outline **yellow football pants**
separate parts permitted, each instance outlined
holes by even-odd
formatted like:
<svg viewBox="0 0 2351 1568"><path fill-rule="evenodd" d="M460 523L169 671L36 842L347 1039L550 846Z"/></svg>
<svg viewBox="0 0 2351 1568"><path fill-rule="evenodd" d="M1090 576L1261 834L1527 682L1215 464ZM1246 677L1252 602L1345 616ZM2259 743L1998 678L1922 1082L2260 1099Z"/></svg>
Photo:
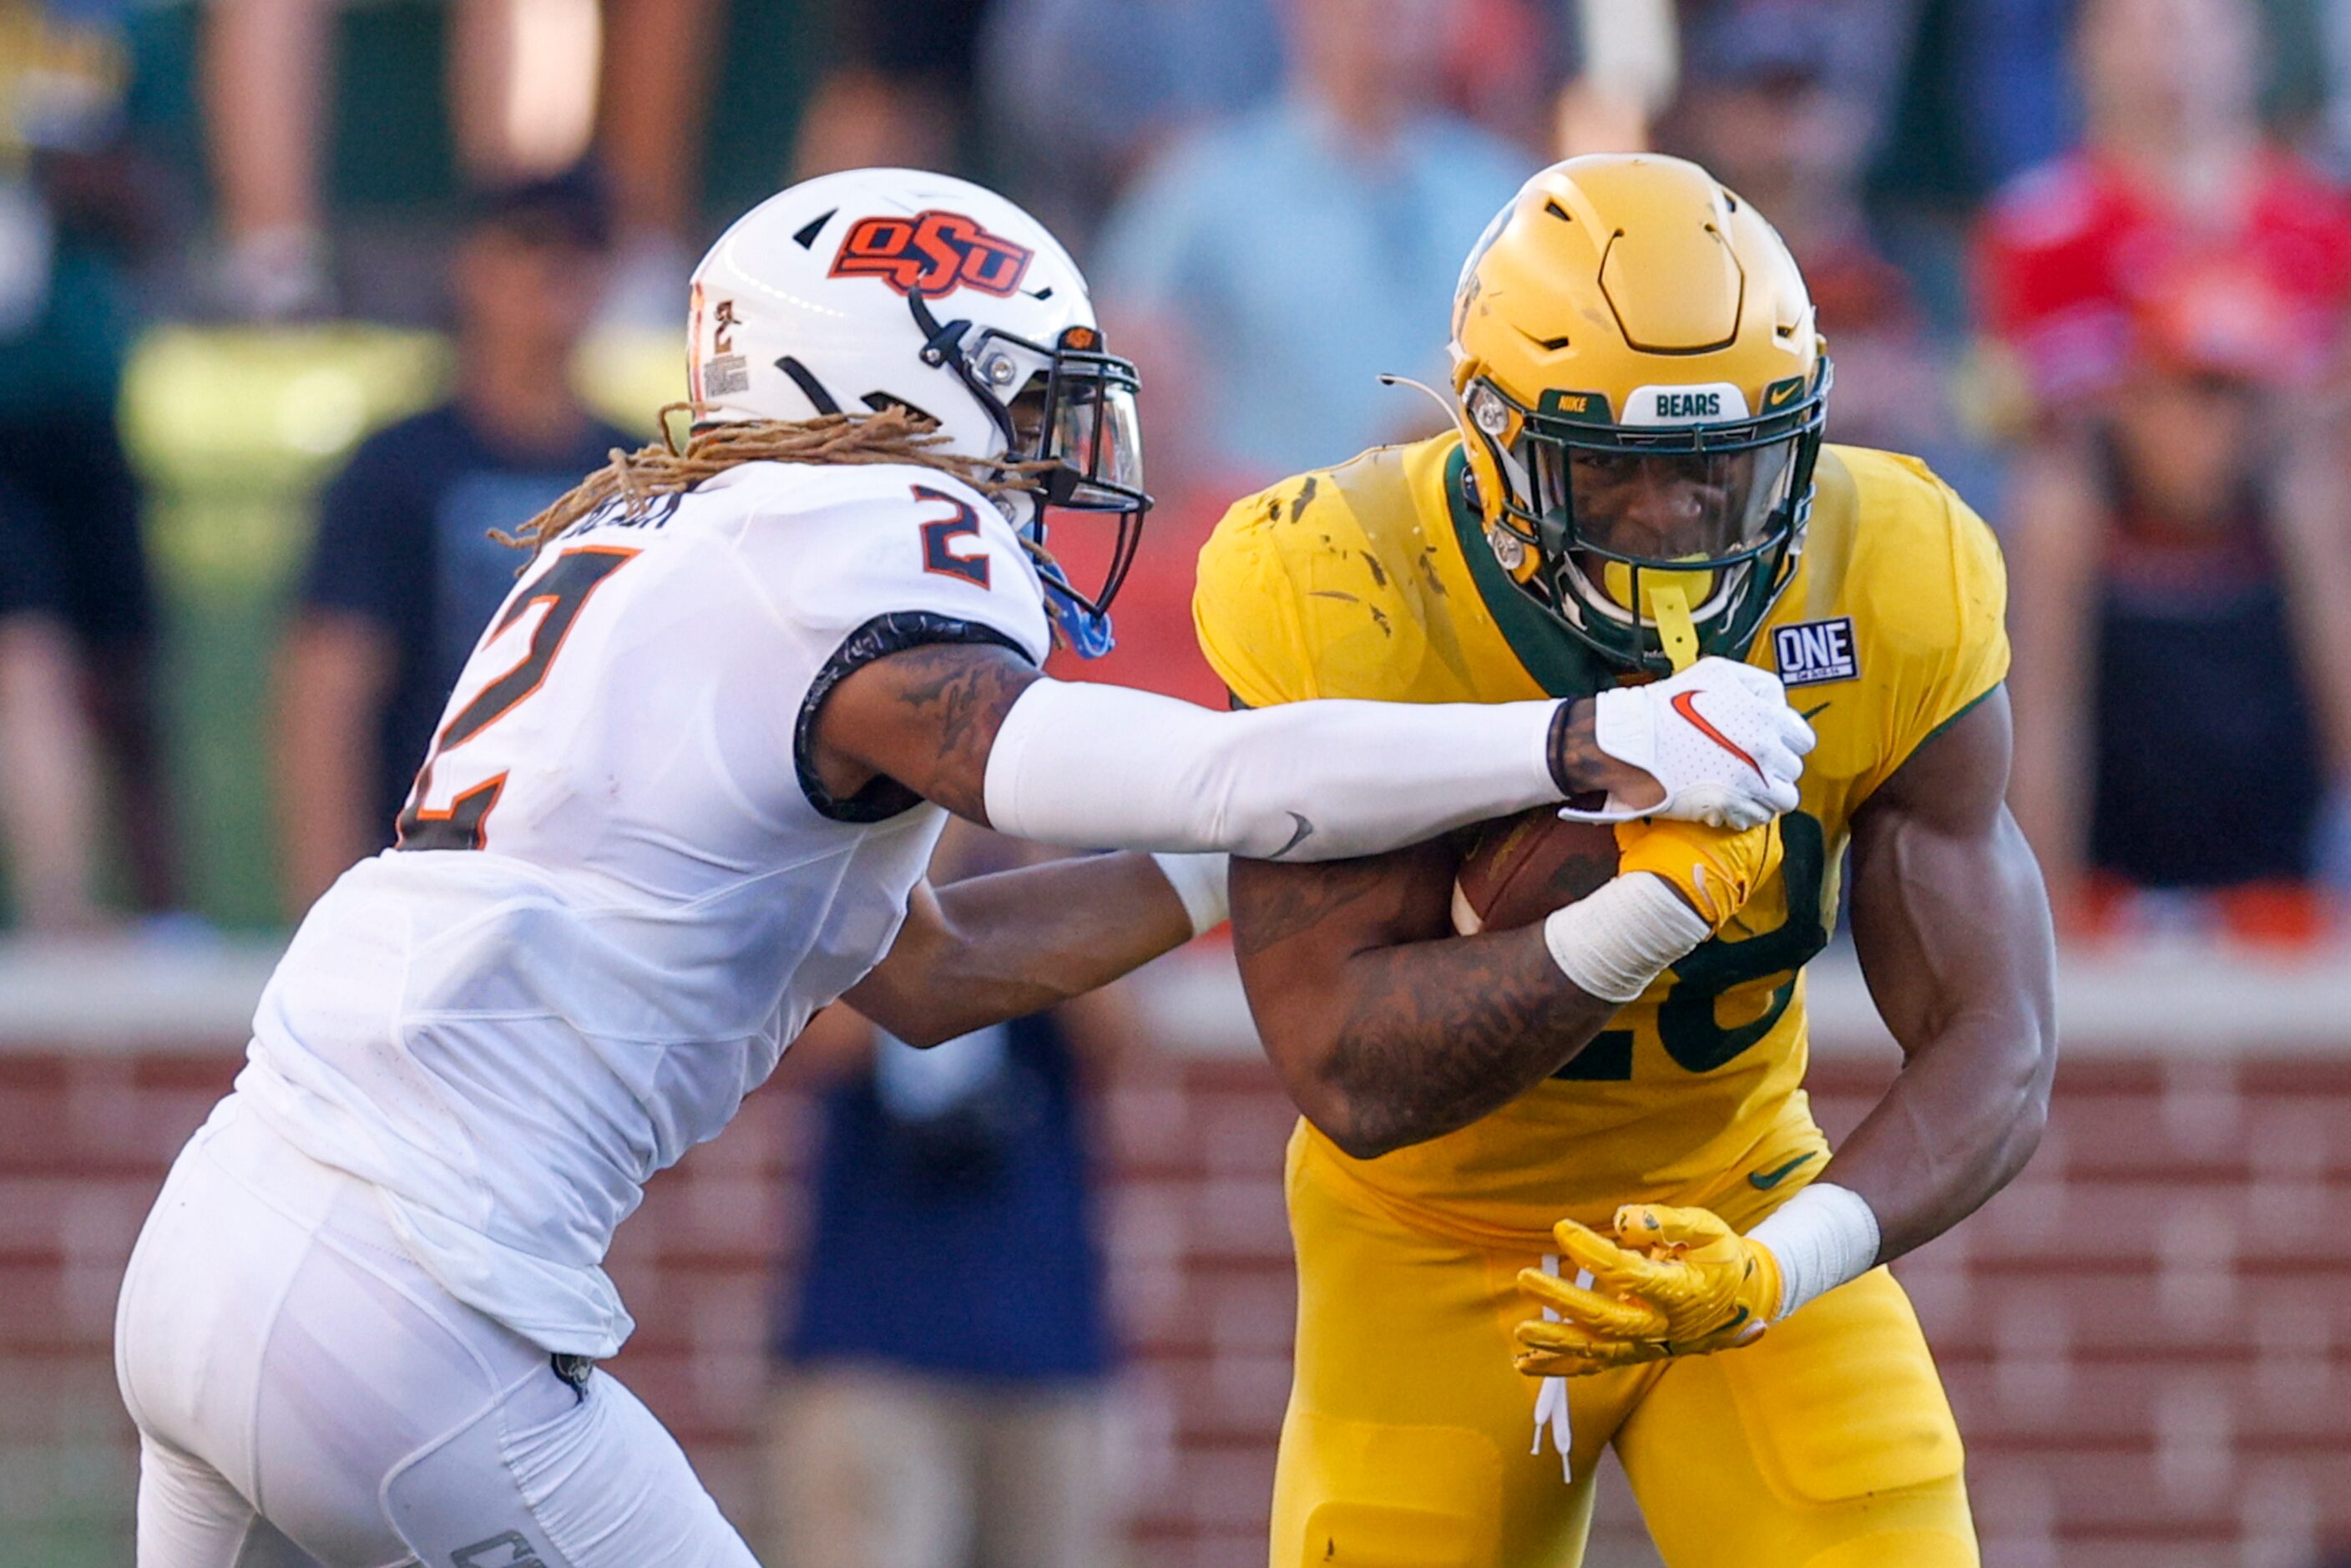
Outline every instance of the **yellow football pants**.
<svg viewBox="0 0 2351 1568"><path fill-rule="evenodd" d="M1573 1483L1549 1441L1531 1453L1540 1383L1512 1369L1513 1327L1534 1310L1515 1289L1516 1273L1539 1257L1447 1240L1400 1223L1342 1177L1304 1161L1292 1140L1288 1190L1301 1286L1296 1367L1275 1482L1270 1568L1578 1568L1591 1517L1593 1471L1604 1446L1614 1445L1667 1568L1974 1568L1980 1560L1964 1490L1961 1442L1917 1320L1900 1287L1884 1269L1820 1298L1749 1347L1568 1381ZM1750 1214L1718 1197L1726 1218L1743 1228L1793 1187L1741 1195Z"/></svg>

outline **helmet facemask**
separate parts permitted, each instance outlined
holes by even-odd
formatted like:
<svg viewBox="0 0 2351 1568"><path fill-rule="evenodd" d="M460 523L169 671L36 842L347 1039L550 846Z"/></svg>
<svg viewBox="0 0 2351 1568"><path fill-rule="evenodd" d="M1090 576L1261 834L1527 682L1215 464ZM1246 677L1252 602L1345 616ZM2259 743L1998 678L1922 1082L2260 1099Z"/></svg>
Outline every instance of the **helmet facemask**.
<svg viewBox="0 0 2351 1568"><path fill-rule="evenodd" d="M1133 362L1102 350L1099 331L1089 326L1070 327L1050 345L964 320L939 323L922 295L913 294L908 300L925 337L924 362L951 369L987 413L1002 439L1000 456L1007 469L1028 474L1040 488L1018 521L1048 587L1076 613L1058 618L1082 654L1088 637L1107 644L1107 611L1133 564L1152 498L1143 488L1143 460L1137 402L1140 377ZM1102 582L1091 595L1076 588L1046 548L1047 509L1115 514L1119 529Z"/></svg>
<svg viewBox="0 0 2351 1568"><path fill-rule="evenodd" d="M1514 579L1569 632L1615 664L1663 674L1672 669L1652 599L1665 586L1683 592L1704 653L1740 657L1792 574L1809 511L1830 372L1823 359L1804 395L1785 409L1713 423L1642 426L1594 422L1564 411L1593 399L1546 396L1543 408L1529 409L1481 374L1464 387L1465 424L1486 449L1503 492L1490 500L1490 538Z"/></svg>

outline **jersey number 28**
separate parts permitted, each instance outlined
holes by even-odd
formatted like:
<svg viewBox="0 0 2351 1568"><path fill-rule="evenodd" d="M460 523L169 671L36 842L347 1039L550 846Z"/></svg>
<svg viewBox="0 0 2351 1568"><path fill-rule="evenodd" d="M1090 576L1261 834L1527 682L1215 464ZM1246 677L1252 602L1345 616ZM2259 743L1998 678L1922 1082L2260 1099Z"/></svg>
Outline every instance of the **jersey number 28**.
<svg viewBox="0 0 2351 1568"><path fill-rule="evenodd" d="M521 660L486 683L440 730L397 822L398 846L404 850L478 850L486 847L487 821L507 780L503 770L457 793L445 807L431 808L435 773L455 751L503 718L538 690L591 593L638 552L630 549L590 546L566 551L495 621L475 656L536 607L545 606Z"/></svg>

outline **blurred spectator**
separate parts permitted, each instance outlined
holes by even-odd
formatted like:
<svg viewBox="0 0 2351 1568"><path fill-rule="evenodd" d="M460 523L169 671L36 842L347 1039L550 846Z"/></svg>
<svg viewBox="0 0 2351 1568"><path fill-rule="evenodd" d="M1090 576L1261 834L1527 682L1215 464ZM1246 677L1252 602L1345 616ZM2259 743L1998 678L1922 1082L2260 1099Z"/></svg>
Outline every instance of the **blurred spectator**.
<svg viewBox="0 0 2351 1568"><path fill-rule="evenodd" d="M1280 84L1282 47L1271 0L1001 0L983 18L979 41L980 86L993 152L1000 159L1004 187L1081 256L1104 212L1150 152L1196 123L1228 115L1266 99Z"/></svg>
<svg viewBox="0 0 2351 1568"><path fill-rule="evenodd" d="M1080 1085L1081 1060L1108 1049L1123 1016L1113 1000L1101 997L917 1051L836 1009L793 1045L792 1060L830 1078L808 1247L777 1353L788 1372L777 1402L770 1561L783 1568L1101 1568L1119 1561L1120 1499L1107 1446L1106 1380L1113 1362ZM1000 868L1023 854L1012 841L956 829L933 872L941 881Z"/></svg>
<svg viewBox="0 0 2351 1568"><path fill-rule="evenodd" d="M607 317L661 332L674 332L701 224L702 165L728 16L757 0L601 0L604 24L596 110L595 156L611 181L614 256L604 309Z"/></svg>
<svg viewBox="0 0 2351 1568"><path fill-rule="evenodd" d="M1561 156L1562 95L1583 53L1573 8L1558 0L1461 0L1447 42L1449 105L1481 126L1524 150L1538 167ZM1651 8L1666 20L1669 40L1671 0L1612 0L1605 12L1636 26L1639 14Z"/></svg>
<svg viewBox="0 0 2351 1568"><path fill-rule="evenodd" d="M1672 0L1570 0L1576 59L1574 69L1560 93L1556 112L1556 150L1560 156L1646 150L1651 144L1652 123L1674 96L1680 67L1680 37Z"/></svg>
<svg viewBox="0 0 2351 1568"><path fill-rule="evenodd" d="M2032 649L2012 674L2020 721L2015 789L2043 860L2079 930L2129 929L2160 911L2139 893L2199 892L2240 936L2304 940L2320 929L2311 881L2322 810L2346 776L2344 738L2351 734L2351 641L2338 624L2351 588L2339 456L2323 445L2340 409L2315 428L2297 414L2292 311L2242 260L2216 264L2137 309L2129 370L2070 444L2037 455L2032 512L2020 517L2010 543L2020 641Z"/></svg>
<svg viewBox="0 0 2351 1568"><path fill-rule="evenodd" d="M1853 47L1852 6L1813 0L1725 0L1696 9L1688 29L1685 92L1667 129L1667 142L1701 162L1764 213L1784 237L1804 274L1835 366L1836 394L1832 402L1830 439L1922 455L1964 489L1970 454L1954 451L1955 423L1948 391L1949 358L1932 339L1906 275L1880 254L1870 234L1862 203L1862 179L1871 151L1876 106L1857 89L1853 68L1840 54Z"/></svg>
<svg viewBox="0 0 2351 1568"><path fill-rule="evenodd" d="M1898 205L1975 206L1997 185L2060 152L2074 140L2074 112L2066 57L2067 33L2076 8L2072 0L1900 0L1886 6L1839 2L1849 27L1872 36L1866 47L1847 56L1866 73L1855 78L1876 102L1875 117L1890 141L1876 174L1877 194Z"/></svg>
<svg viewBox="0 0 2351 1568"><path fill-rule="evenodd" d="M2076 39L2088 124L2084 150L2026 176L2001 200L1985 232L1982 282L1991 325L2018 362L2038 414L2036 441L2018 466L2010 515L2018 742L2013 803L2043 858L2062 912L2090 920L2103 905L2092 873L2157 886L2221 886L2308 875L2318 800L2351 759L2351 639L2340 625L2345 558L2338 405L2321 390L2342 365L2344 309L2351 300L2351 211L2341 193L2264 138L2255 110L2258 36L2253 10L2231 0L2092 0ZM2231 805L2154 838L2161 807L2131 795L2164 781L2184 800L2213 758L2235 759ZM2152 753L2127 748L2139 724L2167 742Z"/></svg>
<svg viewBox="0 0 2351 1568"><path fill-rule="evenodd" d="M806 108L790 173L794 180L860 167L904 167L951 170L966 167L965 143L970 131L977 38L987 0L841 0L830 9L832 62Z"/></svg>
<svg viewBox="0 0 2351 1568"><path fill-rule="evenodd" d="M2329 367L2340 348L2343 309L2351 299L2351 211L2339 190L2264 136L2256 110L2260 40L2254 10L2239 0L2087 0L2074 41L2087 123L2082 150L2030 172L2002 193L1986 228L1981 283L1989 327L2019 355L2037 404L2054 411L2095 396L2125 371L2133 304L2202 257L2243 253L2294 319L2288 336L2301 372Z"/></svg>
<svg viewBox="0 0 2351 1568"><path fill-rule="evenodd" d="M720 0L453 0L446 31L451 130L463 175L475 186L496 186L549 175L576 162L595 132L614 172L620 226L628 251L664 266L684 239L693 204L704 92ZM323 159L336 89L337 0L217 0L206 20L202 61L210 148L221 209L220 302L235 314L264 321L317 315L334 306Z"/></svg>
<svg viewBox="0 0 2351 1568"><path fill-rule="evenodd" d="M591 416L568 382L568 360L598 296L607 243L606 216L593 184L578 175L511 188L484 199L453 260L458 358L457 393L449 402L382 431L363 444L325 497L298 617L280 654L278 743L284 832L281 866L288 910L298 913L351 863L384 846L458 671L514 578L523 557L487 537L491 529L514 528L635 439Z"/></svg>
<svg viewBox="0 0 2351 1568"><path fill-rule="evenodd" d="M14 580L15 552L0 541L0 864L5 864L18 929L46 936L88 930L97 920L93 900L95 768L79 700L79 664L63 623L46 607L19 594L27 585Z"/></svg>
<svg viewBox="0 0 2351 1568"><path fill-rule="evenodd" d="M1382 387L1382 371L1442 382L1449 299L1464 257L1481 230L1536 165L1526 153L1434 107L1445 63L1427 40L1444 34L1458 0L1289 0L1290 79L1278 101L1176 142L1144 174L1110 217L1092 271L1112 317L1112 339L1147 367L1155 486L1180 492L1196 484L1232 494L1304 467L1339 461L1371 444L1438 429L1445 416L1412 392Z"/></svg>
<svg viewBox="0 0 2351 1568"><path fill-rule="evenodd" d="M0 589L0 615L12 612L7 674L10 709L59 749L53 758L27 737L10 738L12 754L48 779L35 798L11 804L21 836L12 859L31 881L29 915L47 924L88 917L93 784L84 732L94 735L106 760L135 904L152 912L176 904L176 850L153 702L155 606L141 531L139 489L118 433L115 411L134 319L129 265L155 244L159 197L152 169L130 142L124 113L130 66L122 27L127 4L92 0L65 7L16 1L0 11L0 549L18 586Z"/></svg>

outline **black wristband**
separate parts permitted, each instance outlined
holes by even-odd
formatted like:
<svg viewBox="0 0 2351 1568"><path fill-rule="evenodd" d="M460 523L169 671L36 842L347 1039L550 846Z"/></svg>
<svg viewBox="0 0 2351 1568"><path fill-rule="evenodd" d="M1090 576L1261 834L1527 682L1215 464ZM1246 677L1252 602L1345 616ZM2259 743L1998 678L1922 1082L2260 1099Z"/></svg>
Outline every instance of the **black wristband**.
<svg viewBox="0 0 2351 1568"><path fill-rule="evenodd" d="M1557 704L1547 735L1546 757L1550 772L1562 797L1570 797L1578 792L1567 771L1565 753L1567 730L1572 720L1573 699L1563 699Z"/></svg>
<svg viewBox="0 0 2351 1568"><path fill-rule="evenodd" d="M1547 736L1547 765L1556 786L1569 808L1584 811L1598 811L1605 809L1606 790L1579 788L1568 768L1566 737L1577 699L1564 699L1557 705Z"/></svg>

